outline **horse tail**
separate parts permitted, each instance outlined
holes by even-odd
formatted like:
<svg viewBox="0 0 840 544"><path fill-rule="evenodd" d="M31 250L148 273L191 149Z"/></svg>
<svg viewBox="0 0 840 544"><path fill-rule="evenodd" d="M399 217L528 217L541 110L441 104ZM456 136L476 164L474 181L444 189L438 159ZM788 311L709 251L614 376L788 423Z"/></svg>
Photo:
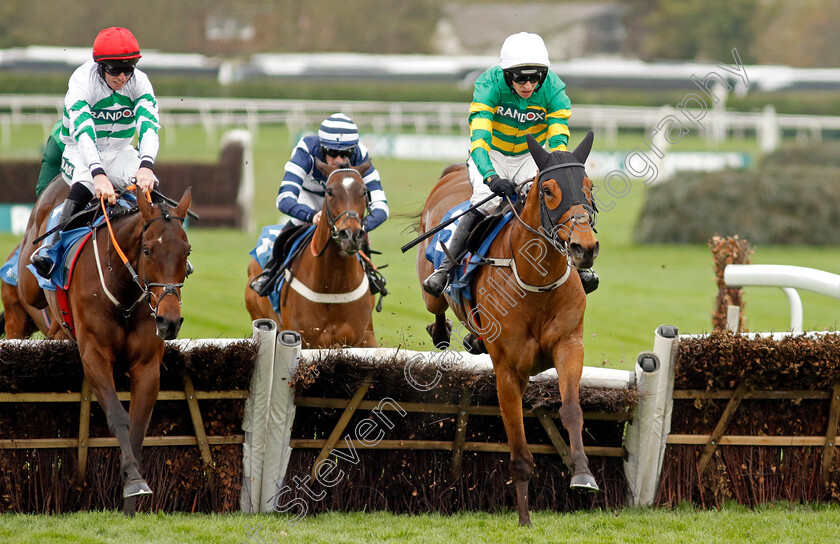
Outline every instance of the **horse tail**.
<svg viewBox="0 0 840 544"><path fill-rule="evenodd" d="M419 225L422 214L422 210L418 210L420 211L408 213L407 212L393 213L391 214L391 218L405 224L405 226L402 230L403 233L414 233L419 232Z"/></svg>

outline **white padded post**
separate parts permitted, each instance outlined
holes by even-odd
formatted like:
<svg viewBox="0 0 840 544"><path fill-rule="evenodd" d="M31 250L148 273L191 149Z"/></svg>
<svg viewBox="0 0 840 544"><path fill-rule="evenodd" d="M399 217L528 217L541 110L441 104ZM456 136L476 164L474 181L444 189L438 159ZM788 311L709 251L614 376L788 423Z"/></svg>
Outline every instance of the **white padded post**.
<svg viewBox="0 0 840 544"><path fill-rule="evenodd" d="M301 339L299 333L295 331L284 330L277 335L270 403L268 417L265 451L263 466L260 512L273 512L280 498L287 468L292 451L290 445L291 433L296 411L294 402L295 391L290 384L299 364L301 348Z"/></svg>
<svg viewBox="0 0 840 544"><path fill-rule="evenodd" d="M277 327L273 320L260 319L253 322L253 339L258 342L259 349L256 363L252 377L249 396L246 401L242 426L244 433L243 453L242 486L240 497L240 509L246 513L260 513L263 464L268 414L275 354L275 340L277 333Z"/></svg>

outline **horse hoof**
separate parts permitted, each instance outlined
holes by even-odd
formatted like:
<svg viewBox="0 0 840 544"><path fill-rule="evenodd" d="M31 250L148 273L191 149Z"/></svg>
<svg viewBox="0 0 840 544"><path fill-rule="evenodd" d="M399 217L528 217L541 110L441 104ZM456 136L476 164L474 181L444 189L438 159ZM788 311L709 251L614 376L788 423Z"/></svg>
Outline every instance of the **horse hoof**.
<svg viewBox="0 0 840 544"><path fill-rule="evenodd" d="M445 350L450 346L450 335L451 327L450 323L447 323L446 332L445 334L438 330L435 323L431 323L426 326L426 330L432 339L436 349Z"/></svg>
<svg viewBox="0 0 840 544"><path fill-rule="evenodd" d="M473 333L469 333L462 341L462 344L464 348L468 353L476 355L484 354L488 353L483 341L483 340Z"/></svg>
<svg viewBox="0 0 840 544"><path fill-rule="evenodd" d="M570 486L572 489L581 491L598 492L599 488L593 476L587 473L573 475Z"/></svg>
<svg viewBox="0 0 840 544"><path fill-rule="evenodd" d="M124 486L123 499L140 496L149 495L153 494L146 481L141 479L129 482Z"/></svg>

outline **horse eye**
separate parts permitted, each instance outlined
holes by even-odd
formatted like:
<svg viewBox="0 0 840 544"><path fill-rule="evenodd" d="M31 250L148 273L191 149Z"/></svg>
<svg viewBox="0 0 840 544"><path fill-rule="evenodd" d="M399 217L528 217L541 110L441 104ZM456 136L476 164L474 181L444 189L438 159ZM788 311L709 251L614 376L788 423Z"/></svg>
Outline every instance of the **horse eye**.
<svg viewBox="0 0 840 544"><path fill-rule="evenodd" d="M549 198L553 197L552 196L552 193L550 189L549 188L545 188L544 187L543 192L544 197Z"/></svg>
<svg viewBox="0 0 840 544"><path fill-rule="evenodd" d="M148 257L150 255L150 251L149 248L144 246L142 250L144 255Z"/></svg>
<svg viewBox="0 0 840 544"><path fill-rule="evenodd" d="M325 194L329 196L333 196L333 192L332 188L328 188L326 189L325 190Z"/></svg>

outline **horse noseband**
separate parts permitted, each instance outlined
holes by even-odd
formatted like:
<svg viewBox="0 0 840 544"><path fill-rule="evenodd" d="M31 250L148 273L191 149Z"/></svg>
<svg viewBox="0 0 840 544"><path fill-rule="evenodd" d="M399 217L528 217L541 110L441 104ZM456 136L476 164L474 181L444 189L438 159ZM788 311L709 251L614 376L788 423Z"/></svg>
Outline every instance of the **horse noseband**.
<svg viewBox="0 0 840 544"><path fill-rule="evenodd" d="M157 309L162 299L168 295L173 295L179 300L179 306L181 306L182 302L177 290L183 287L184 283L165 283L147 282L146 297L149 302L150 307L153 311L153 315L157 316ZM163 287L163 292L160 297L156 297L157 303L153 308L151 304L151 299L152 293L150 289L152 287Z"/></svg>
<svg viewBox="0 0 840 544"><path fill-rule="evenodd" d="M336 223L343 217L345 216L349 219L355 219L359 222L361 230L364 231L364 226L363 219L355 210L346 210L334 217L330 211L329 206L326 206L328 220L330 228L330 236L334 241L339 242L339 230Z"/></svg>

